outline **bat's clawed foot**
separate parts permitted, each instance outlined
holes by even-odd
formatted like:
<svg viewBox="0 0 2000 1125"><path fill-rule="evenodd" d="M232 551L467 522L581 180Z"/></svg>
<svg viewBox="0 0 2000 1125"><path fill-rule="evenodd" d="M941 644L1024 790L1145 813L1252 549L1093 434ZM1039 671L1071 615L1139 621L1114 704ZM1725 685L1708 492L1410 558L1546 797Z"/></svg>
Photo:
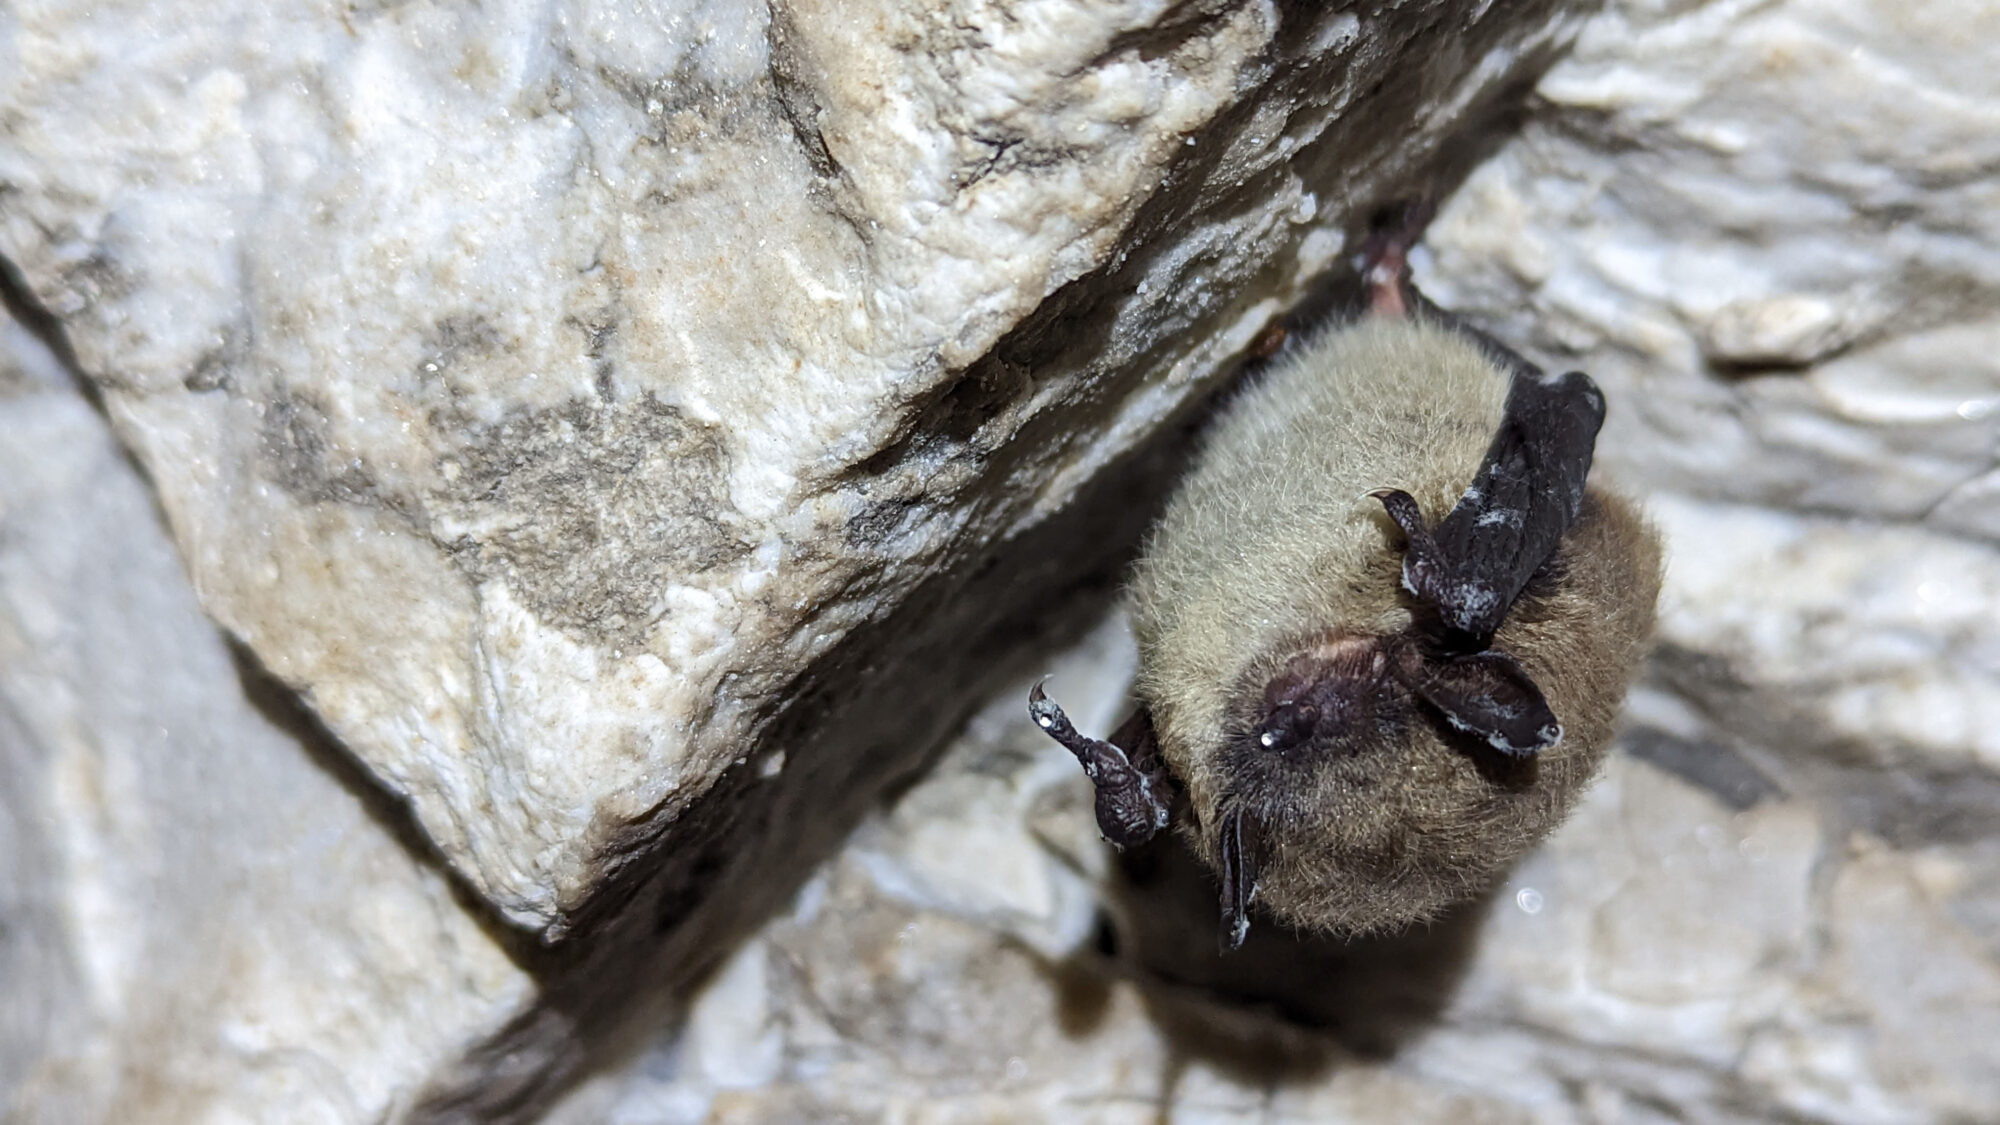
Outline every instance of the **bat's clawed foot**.
<svg viewBox="0 0 2000 1125"><path fill-rule="evenodd" d="M1129 752L1113 742L1089 738L1078 733L1060 706L1048 698L1038 682L1030 692L1028 712L1042 730L1076 756L1095 788L1095 814L1102 836L1120 850L1143 844L1168 825L1170 818L1167 785L1154 760L1150 722L1136 724L1141 742Z"/></svg>
<svg viewBox="0 0 2000 1125"><path fill-rule="evenodd" d="M1466 627L1464 591L1454 588L1449 581L1453 576L1453 570L1444 558L1431 528L1427 527L1416 500L1401 489L1383 488L1369 492L1369 497L1378 500L1405 536L1404 557L1401 578L1403 588L1421 603L1434 610L1451 627L1462 630Z"/></svg>

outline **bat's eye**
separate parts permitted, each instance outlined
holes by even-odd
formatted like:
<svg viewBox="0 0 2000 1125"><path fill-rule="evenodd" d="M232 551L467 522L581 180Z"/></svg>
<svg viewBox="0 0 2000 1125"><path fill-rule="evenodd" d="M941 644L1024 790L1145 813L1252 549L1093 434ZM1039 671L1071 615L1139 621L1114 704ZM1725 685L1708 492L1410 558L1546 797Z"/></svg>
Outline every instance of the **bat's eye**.
<svg viewBox="0 0 2000 1125"><path fill-rule="evenodd" d="M1259 728L1256 739L1258 746L1269 751L1281 753L1311 739L1320 718L1320 709L1309 702L1287 701L1273 709Z"/></svg>

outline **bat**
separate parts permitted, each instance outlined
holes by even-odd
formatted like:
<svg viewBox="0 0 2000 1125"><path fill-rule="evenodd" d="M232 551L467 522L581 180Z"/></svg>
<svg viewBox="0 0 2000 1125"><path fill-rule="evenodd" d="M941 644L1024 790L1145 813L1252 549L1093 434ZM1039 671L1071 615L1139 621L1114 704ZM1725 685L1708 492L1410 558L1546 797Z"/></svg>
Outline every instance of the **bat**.
<svg viewBox="0 0 2000 1125"><path fill-rule="evenodd" d="M1033 721L1076 756L1093 786L1100 834L1122 850L1176 825L1219 880L1223 947L1241 946L1255 904L1292 927L1353 936L1405 927L1479 894L1563 820L1600 767L1627 686L1648 645L1660 579L1660 542L1629 500L1587 478L1607 403L1583 372L1551 375L1427 301L1410 282L1405 255L1422 218L1375 232L1362 256L1368 310L1352 324L1301 343L1226 406L1145 542L1125 594L1140 653L1136 713L1105 741L1081 735L1038 683L1028 701Z"/></svg>

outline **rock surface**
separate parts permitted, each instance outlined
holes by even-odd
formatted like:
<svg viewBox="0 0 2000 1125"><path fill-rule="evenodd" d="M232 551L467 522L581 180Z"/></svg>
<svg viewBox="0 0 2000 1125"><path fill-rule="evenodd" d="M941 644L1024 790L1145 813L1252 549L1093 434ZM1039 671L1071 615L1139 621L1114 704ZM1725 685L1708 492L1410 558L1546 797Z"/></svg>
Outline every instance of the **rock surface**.
<svg viewBox="0 0 2000 1125"><path fill-rule="evenodd" d="M427 859L413 853L366 784L281 689L243 676L218 630L201 612L146 484L66 375L16 323L0 315L0 920L0 1114L15 1122L168 1121L371 1121L413 1105L435 1072L498 1028L532 998L530 981Z"/></svg>
<svg viewBox="0 0 2000 1125"><path fill-rule="evenodd" d="M1900 4L1879 0L1787 0L1781 3L1615 4L1587 28L1573 53L1537 87L1543 106L1516 142L1474 174L1433 226L1425 282L1440 302L1473 315L1540 353L1590 370L1619 403L1603 440L1607 466L1651 487L1763 506L1909 522L1987 542L2000 538L2000 478L1994 475L2000 404L2000 179L1990 173L2000 161L2000 12L1982 3Z"/></svg>

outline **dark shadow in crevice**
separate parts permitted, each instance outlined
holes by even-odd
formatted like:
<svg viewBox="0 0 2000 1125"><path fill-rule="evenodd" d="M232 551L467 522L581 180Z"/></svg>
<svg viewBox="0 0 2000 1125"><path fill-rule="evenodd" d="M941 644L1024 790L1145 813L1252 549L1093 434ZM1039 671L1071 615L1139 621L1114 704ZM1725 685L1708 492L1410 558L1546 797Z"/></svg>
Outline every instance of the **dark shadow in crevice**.
<svg viewBox="0 0 2000 1125"><path fill-rule="evenodd" d="M1685 735L1657 727L1636 724L1625 731L1616 748L1709 793L1734 812L1742 812L1767 801L1787 796L1785 789L1724 739Z"/></svg>
<svg viewBox="0 0 2000 1125"><path fill-rule="evenodd" d="M1149 1012L1184 1058L1201 1060L1252 1086L1315 1080L1345 1060L1385 1060L1433 1024L1452 998L1468 967L1491 901L1491 893L1460 904L1429 924L1383 934L1341 938L1293 930L1258 910L1242 948L1221 953L1216 878L1176 833L1121 855L1107 887L1107 920L1115 936L1111 966L1143 987Z"/></svg>

